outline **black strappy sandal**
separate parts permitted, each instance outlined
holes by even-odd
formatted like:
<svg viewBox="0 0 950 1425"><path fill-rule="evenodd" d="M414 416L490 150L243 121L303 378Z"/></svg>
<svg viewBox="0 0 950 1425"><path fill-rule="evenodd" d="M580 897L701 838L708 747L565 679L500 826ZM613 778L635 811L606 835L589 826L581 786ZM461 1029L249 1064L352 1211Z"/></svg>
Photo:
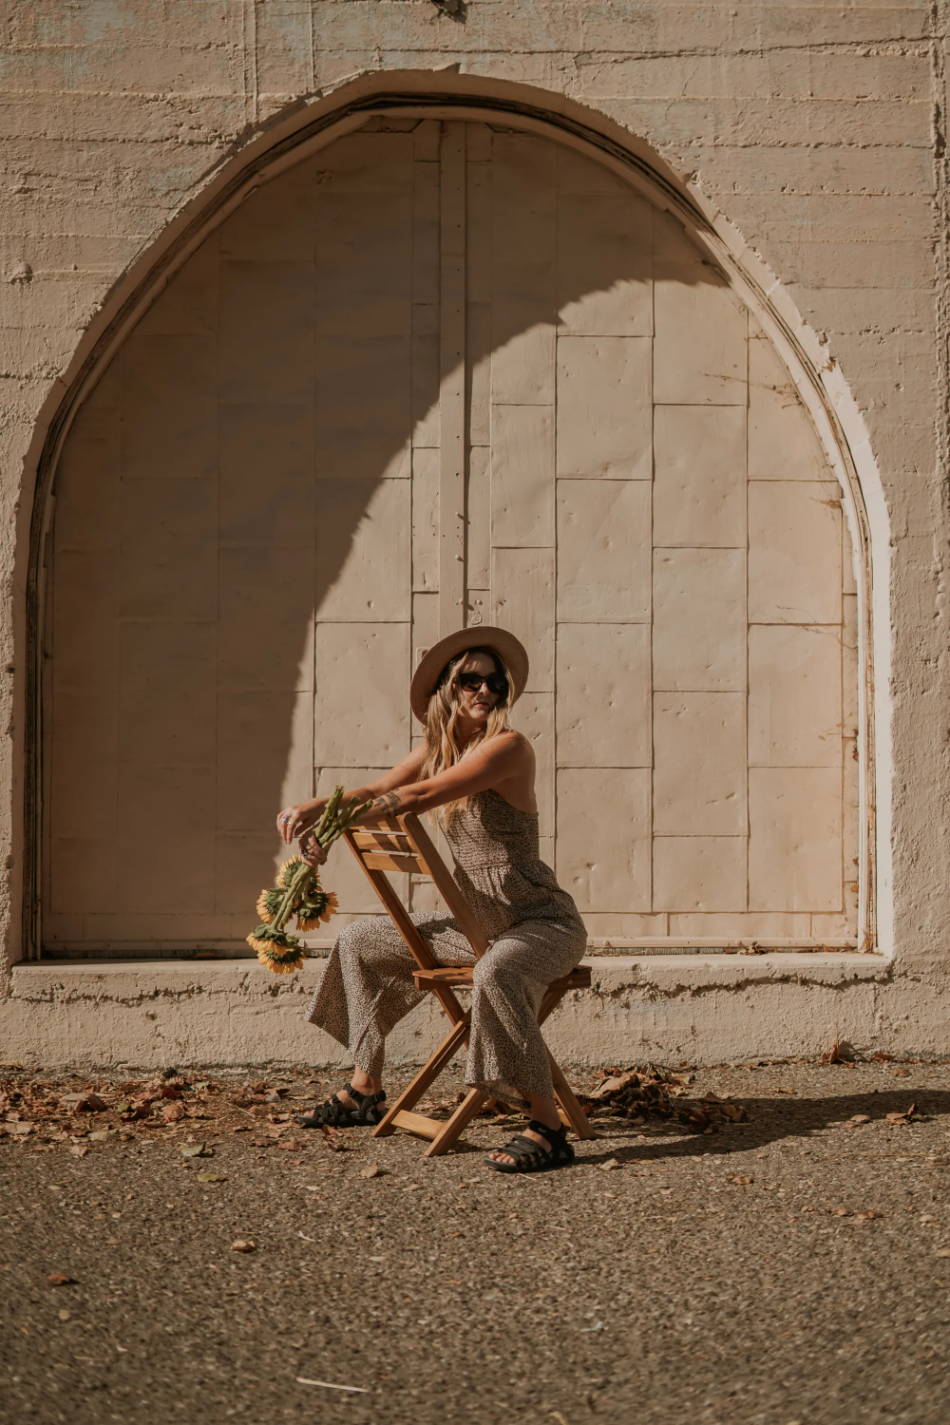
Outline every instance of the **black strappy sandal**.
<svg viewBox="0 0 950 1425"><path fill-rule="evenodd" d="M514 1164L505 1164L486 1156L485 1161L490 1167L504 1173L518 1173L544 1171L570 1165L576 1160L572 1145L567 1140L567 1127L563 1125L556 1129L532 1119L527 1125L528 1129L544 1135L550 1145L549 1149L522 1134L517 1135L499 1150L515 1159Z"/></svg>
<svg viewBox="0 0 950 1425"><path fill-rule="evenodd" d="M349 1083L343 1091L350 1095L356 1104L355 1108L345 1104L335 1095L306 1112L295 1115L296 1122L305 1128L371 1126L379 1123L385 1112L381 1105L386 1098L385 1091L381 1090L375 1093L360 1093Z"/></svg>

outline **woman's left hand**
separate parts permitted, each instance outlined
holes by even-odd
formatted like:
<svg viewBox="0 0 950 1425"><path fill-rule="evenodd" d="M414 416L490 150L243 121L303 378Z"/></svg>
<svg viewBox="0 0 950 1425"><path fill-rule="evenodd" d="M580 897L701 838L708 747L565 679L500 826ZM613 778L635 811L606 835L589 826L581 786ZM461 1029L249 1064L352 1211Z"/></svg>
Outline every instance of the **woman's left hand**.
<svg viewBox="0 0 950 1425"><path fill-rule="evenodd" d="M300 842L300 854L303 860L312 867L317 868L326 862L328 854L326 850L316 839L312 834L308 834Z"/></svg>

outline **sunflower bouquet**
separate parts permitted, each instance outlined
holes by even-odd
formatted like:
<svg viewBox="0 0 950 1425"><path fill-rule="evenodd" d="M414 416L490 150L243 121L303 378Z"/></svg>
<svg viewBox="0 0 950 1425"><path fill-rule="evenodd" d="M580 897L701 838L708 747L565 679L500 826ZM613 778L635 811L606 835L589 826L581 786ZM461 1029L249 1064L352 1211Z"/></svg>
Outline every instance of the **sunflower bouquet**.
<svg viewBox="0 0 950 1425"><path fill-rule="evenodd" d="M255 952L261 964L275 973L291 973L303 965L304 948L299 939L285 928L289 920L295 917L297 930L308 931L329 920L339 906L334 893L325 891L320 883L318 870L296 855L281 865L274 887L260 891L255 907L261 922L245 940ZM326 851L371 803L367 802L353 803L341 809L343 786L337 786L329 799L319 823L309 833Z"/></svg>

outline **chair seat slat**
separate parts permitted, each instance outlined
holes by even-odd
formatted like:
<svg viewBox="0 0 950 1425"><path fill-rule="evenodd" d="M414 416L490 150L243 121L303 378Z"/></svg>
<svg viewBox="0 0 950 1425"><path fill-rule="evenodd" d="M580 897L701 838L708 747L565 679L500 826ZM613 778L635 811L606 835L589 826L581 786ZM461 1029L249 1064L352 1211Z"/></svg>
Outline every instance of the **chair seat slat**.
<svg viewBox="0 0 950 1425"><path fill-rule="evenodd" d="M413 977L419 987L426 987L437 984L460 986L471 985L473 976L472 967L462 966L460 967L443 967L413 971ZM591 983L591 968L587 966L579 966L565 976L551 982L549 989L566 991L572 989L588 988Z"/></svg>

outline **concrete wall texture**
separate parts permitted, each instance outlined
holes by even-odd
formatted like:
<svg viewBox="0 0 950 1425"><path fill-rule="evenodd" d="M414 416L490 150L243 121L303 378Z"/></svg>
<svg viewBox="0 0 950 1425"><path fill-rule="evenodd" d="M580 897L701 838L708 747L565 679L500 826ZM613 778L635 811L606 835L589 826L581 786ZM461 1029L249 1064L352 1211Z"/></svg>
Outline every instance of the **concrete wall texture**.
<svg viewBox="0 0 950 1425"><path fill-rule="evenodd" d="M836 1037L894 1052L947 1053L950 998L947 892L947 373L946 4L510 3L486 0L445 8L426 0L9 4L0 26L0 283L4 716L0 790L4 864L0 1057L41 1063L336 1058L336 1048L299 1022L319 961L288 986L243 962L108 961L108 954L234 943L274 848L265 823L280 798L387 763L411 735L398 687L419 648L461 619L509 622L533 646L535 673L521 719L540 747L545 848L588 918L597 964L594 990L562 1011L553 1041L569 1059L701 1059L821 1051ZM468 505L458 584L445 551L445 436L458 426L467 447ZM418 1059L434 1026L420 1018L393 1043L397 1057ZM370 910L340 867L347 914ZM602 795L621 799L619 816L585 810ZM40 947L86 955L69 964L37 957ZM347 734L344 686L361 694ZM714 945L766 953L706 956Z"/></svg>

